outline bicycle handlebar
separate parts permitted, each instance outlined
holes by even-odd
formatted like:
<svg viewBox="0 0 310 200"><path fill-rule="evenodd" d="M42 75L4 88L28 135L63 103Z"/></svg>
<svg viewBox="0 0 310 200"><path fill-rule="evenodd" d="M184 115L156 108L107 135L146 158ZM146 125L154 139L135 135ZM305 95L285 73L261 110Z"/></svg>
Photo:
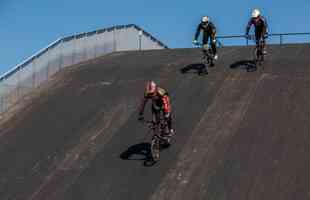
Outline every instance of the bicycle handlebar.
<svg viewBox="0 0 310 200"><path fill-rule="evenodd" d="M192 44L197 48L203 48L207 49L210 48L210 45L201 43L194 43L196 44ZM207 46L207 48L204 47Z"/></svg>

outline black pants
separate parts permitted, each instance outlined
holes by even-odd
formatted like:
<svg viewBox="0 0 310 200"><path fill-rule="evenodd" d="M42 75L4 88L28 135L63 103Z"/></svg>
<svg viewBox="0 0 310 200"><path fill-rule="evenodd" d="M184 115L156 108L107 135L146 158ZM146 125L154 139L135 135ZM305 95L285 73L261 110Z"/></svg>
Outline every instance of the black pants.
<svg viewBox="0 0 310 200"><path fill-rule="evenodd" d="M266 32L262 29L256 29L255 32L255 36L256 46L259 46L260 41L262 40L263 48L264 50L265 46L265 42L266 44L265 40L265 36Z"/></svg>
<svg viewBox="0 0 310 200"><path fill-rule="evenodd" d="M211 35L207 35L203 38L203 42L204 46L206 43L207 45L210 39L210 44L212 51L213 54L215 55L217 53L216 42L213 41L215 41L215 37Z"/></svg>

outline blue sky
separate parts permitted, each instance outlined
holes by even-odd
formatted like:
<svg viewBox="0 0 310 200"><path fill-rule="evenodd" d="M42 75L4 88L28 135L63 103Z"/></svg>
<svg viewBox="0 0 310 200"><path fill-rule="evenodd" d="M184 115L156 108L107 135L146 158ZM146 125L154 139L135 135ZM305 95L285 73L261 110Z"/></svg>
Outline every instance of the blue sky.
<svg viewBox="0 0 310 200"><path fill-rule="evenodd" d="M58 38L76 33L89 31L120 24L136 24L141 27L172 48L187 47L191 47L191 43L197 23L203 15L209 15L217 27L219 35L242 34L249 17L252 9L257 7L268 20L271 33L296 32L310 32L309 22L310 20L310 0L250 0L212 0L214 1L204 0L189 1L181 0L158 0L154 1L140 0L120 1L116 0L112 1L102 0L52 0L48 1L40 0L0 0L0 36L1 40L0 51L1 58L0 63L0 75ZM310 42L310 36L303 38ZM301 38L291 38L296 40Z"/></svg>

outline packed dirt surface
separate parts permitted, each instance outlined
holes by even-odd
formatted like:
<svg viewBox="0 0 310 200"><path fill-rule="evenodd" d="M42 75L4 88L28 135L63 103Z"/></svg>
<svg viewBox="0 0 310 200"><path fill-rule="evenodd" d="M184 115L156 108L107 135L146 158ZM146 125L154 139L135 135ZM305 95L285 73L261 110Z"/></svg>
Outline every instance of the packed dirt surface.
<svg viewBox="0 0 310 200"><path fill-rule="evenodd" d="M253 47L227 47L219 49L219 59L214 67L208 69L209 75L198 75L198 69L201 65L201 49L174 49L132 52L120 52L107 55L80 65L69 67L56 74L45 87L1 123L0 130L0 199L37 200L148 200L210 199L215 200L231 199L246 200L302 200L310 199L310 154L310 44L270 46L264 63L255 70L250 63ZM173 122L176 134L170 147L162 151L160 161L153 165L145 165L151 136L146 126L137 121L138 107L142 97L146 80L153 80L168 91L171 97L173 113ZM146 118L150 118L150 103L146 109Z"/></svg>

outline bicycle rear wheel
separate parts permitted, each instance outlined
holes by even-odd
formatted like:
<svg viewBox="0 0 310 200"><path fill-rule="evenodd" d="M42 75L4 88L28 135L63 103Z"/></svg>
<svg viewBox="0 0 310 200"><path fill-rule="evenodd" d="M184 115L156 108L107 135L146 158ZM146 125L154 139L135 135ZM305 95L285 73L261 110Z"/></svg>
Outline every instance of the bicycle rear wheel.
<svg viewBox="0 0 310 200"><path fill-rule="evenodd" d="M257 64L260 65L261 63L261 57L262 53L259 47L257 45L254 50L253 57L254 55L254 62L256 66Z"/></svg>

